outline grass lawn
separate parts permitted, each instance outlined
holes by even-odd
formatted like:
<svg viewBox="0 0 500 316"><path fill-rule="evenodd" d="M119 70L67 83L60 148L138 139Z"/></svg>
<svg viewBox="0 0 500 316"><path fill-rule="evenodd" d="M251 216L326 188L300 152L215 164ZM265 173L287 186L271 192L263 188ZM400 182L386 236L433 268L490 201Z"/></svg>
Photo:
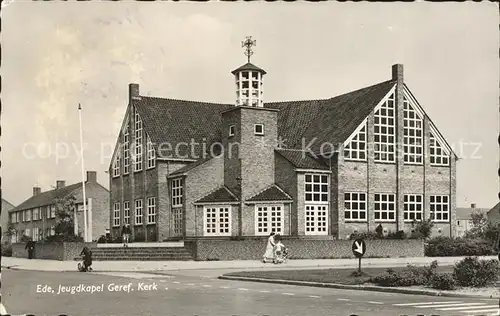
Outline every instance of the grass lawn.
<svg viewBox="0 0 500 316"><path fill-rule="evenodd" d="M367 282L372 277L384 273L388 268L362 268L363 276L357 277L350 275L358 269L324 269L304 270L250 271L237 272L225 274L224 276L235 276L268 279L273 279L301 281L343 284L349 285L362 284ZM453 272L453 267L451 266L437 267L437 272ZM398 271L406 269L406 267L401 267L397 268L392 268L394 271Z"/></svg>

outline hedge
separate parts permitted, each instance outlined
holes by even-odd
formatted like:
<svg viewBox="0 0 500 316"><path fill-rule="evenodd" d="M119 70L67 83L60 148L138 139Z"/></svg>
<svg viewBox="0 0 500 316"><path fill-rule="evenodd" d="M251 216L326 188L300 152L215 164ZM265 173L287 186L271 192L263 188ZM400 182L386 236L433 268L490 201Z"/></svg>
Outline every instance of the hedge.
<svg viewBox="0 0 500 316"><path fill-rule="evenodd" d="M496 252L495 248L491 241L477 238L477 239L454 238L444 237L435 237L427 242L425 246L425 255L431 257L460 256L486 256L495 254Z"/></svg>

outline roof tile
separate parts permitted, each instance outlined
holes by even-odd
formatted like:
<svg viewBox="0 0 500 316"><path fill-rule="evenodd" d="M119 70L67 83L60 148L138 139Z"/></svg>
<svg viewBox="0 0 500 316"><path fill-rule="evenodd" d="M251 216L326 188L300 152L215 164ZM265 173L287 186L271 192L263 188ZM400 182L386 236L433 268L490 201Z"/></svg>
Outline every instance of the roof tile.
<svg viewBox="0 0 500 316"><path fill-rule="evenodd" d="M237 202L238 200L234 194L225 186L223 186L218 189L210 193L196 202L194 203L212 203Z"/></svg>
<svg viewBox="0 0 500 316"><path fill-rule="evenodd" d="M273 184L273 185L261 192L247 200L247 201L251 202L266 201L292 201L293 199L285 192L275 184Z"/></svg>

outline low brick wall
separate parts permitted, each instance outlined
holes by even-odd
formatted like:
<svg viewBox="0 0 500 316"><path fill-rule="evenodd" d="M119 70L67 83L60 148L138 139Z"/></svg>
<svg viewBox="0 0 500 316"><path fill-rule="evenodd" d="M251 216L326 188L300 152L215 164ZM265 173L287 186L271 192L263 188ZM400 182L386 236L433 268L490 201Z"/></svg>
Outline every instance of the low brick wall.
<svg viewBox="0 0 500 316"><path fill-rule="evenodd" d="M64 261L69 260L74 260L74 258L79 256L80 253L85 246L90 247L95 247L97 243L73 242L36 242L35 246L35 250L34 259L47 259ZM12 246L12 257L23 258L28 258L28 251L25 249L26 243L13 243Z"/></svg>
<svg viewBox="0 0 500 316"><path fill-rule="evenodd" d="M185 247L190 250L195 260L205 261L208 260L260 260L264 254L267 242L267 238L237 240L221 239L202 239L185 241ZM307 239L290 239L283 239L283 242L290 252L290 259L312 259L355 258L352 252L352 245L353 241L347 240ZM366 240L367 249L364 257L377 257L381 258L388 257L424 257L424 242L421 240L407 239L409 240Z"/></svg>

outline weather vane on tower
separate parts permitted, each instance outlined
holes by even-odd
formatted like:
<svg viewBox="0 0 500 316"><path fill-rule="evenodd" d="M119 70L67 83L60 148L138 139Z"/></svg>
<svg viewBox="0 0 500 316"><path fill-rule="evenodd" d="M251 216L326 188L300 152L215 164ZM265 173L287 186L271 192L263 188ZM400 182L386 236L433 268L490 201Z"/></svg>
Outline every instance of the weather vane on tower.
<svg viewBox="0 0 500 316"><path fill-rule="evenodd" d="M245 41L242 41L242 47L245 47L245 52L244 52L248 59L248 62L250 62L250 58L253 53L252 46L256 46L256 41L251 39L253 38L251 36L247 36Z"/></svg>

